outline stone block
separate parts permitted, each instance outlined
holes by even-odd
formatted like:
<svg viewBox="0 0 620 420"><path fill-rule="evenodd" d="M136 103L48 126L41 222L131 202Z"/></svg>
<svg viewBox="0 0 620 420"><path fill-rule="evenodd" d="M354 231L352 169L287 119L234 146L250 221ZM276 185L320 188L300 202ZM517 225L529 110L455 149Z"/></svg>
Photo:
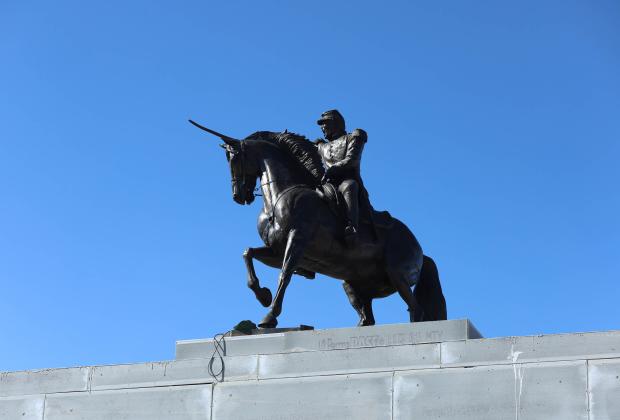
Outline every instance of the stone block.
<svg viewBox="0 0 620 420"><path fill-rule="evenodd" d="M45 397L41 395L40 396L18 397L0 397L0 420L42 420L43 418L44 403Z"/></svg>
<svg viewBox="0 0 620 420"><path fill-rule="evenodd" d="M127 388L214 383L215 379L210 375L208 367L210 359L188 359L186 360L120 365L100 366L93 367L90 389L95 390ZM258 356L237 356L235 357L224 357L224 381L233 381L253 379L257 379ZM221 361L216 357L213 366L213 371L217 373L221 368Z"/></svg>
<svg viewBox="0 0 620 420"><path fill-rule="evenodd" d="M246 419L259 420L281 420L288 419L303 420L330 419L339 420L354 419L391 420L391 400L392 374L373 374L346 375L267 380L263 381L222 383L215 386L213 400L213 419L224 420L242 420Z"/></svg>
<svg viewBox="0 0 620 420"><path fill-rule="evenodd" d="M566 334L500 338L441 343L442 367L499 364L511 364L517 362L537 362L557 360L574 360L598 358L620 357L620 331L611 332Z"/></svg>
<svg viewBox="0 0 620 420"><path fill-rule="evenodd" d="M604 360L590 361L588 364L588 378L590 410L590 420L616 420L620 419L620 358L613 360Z"/></svg>
<svg viewBox="0 0 620 420"><path fill-rule="evenodd" d="M88 379L90 368L86 367L77 367L79 368L51 369L0 373L0 396L5 396L28 395L61 392L82 391L87 389Z"/></svg>
<svg viewBox="0 0 620 420"><path fill-rule="evenodd" d="M145 388L125 390L114 390L76 393L56 394L48 396L45 405L45 420L206 420L210 419L210 412L212 389L212 385L198 385L196 386L184 386Z"/></svg>
<svg viewBox="0 0 620 420"><path fill-rule="evenodd" d="M226 354L230 356L243 355L284 353L310 351L340 350L353 348L378 347L440 342L481 338L480 334L468 319L462 320L438 321L415 323L380 325L375 326L292 332L263 335L228 337L224 340L226 347ZM213 339L204 339L202 340L183 340L177 342L176 351L176 359L199 358L210 357L213 352Z"/></svg>
<svg viewBox="0 0 620 420"><path fill-rule="evenodd" d="M178 347L180 358L175 361L6 373L0 374L0 420L133 420L256 419L321 419L528 420L620 420L620 331L610 332L482 339L467 320L313 331L302 331L226 338L225 382L215 382L208 371L213 341L195 340Z"/></svg>
<svg viewBox="0 0 620 420"><path fill-rule="evenodd" d="M267 335L226 337L222 342L225 347L226 355L233 356L279 353L285 351L284 344L284 333L276 333ZM213 339L196 339L194 340L181 340L176 342L176 360L196 358L210 358L214 351L214 344Z"/></svg>
<svg viewBox="0 0 620 420"><path fill-rule="evenodd" d="M551 363L517 364L510 366L503 365L467 368L434 369L395 374L394 383L394 419L461 420L588 420L588 410L586 392L586 362L558 362Z"/></svg>
<svg viewBox="0 0 620 420"><path fill-rule="evenodd" d="M439 367L440 361L439 343L433 344L406 345L387 348L383 347L377 347L350 349L341 351L321 351L288 353L265 355L259 356L259 379L351 373L400 370Z"/></svg>

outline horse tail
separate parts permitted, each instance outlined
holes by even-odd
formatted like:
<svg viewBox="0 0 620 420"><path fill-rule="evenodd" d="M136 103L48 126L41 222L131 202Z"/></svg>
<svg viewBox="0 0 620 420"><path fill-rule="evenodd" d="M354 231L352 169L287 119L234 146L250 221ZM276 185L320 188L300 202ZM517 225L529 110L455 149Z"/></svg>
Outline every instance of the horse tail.
<svg viewBox="0 0 620 420"><path fill-rule="evenodd" d="M422 267L419 281L414 290L414 295L422 307L424 312L424 321L447 320L447 311L445 298L443 294L441 285L439 279L438 269L433 259L424 254Z"/></svg>

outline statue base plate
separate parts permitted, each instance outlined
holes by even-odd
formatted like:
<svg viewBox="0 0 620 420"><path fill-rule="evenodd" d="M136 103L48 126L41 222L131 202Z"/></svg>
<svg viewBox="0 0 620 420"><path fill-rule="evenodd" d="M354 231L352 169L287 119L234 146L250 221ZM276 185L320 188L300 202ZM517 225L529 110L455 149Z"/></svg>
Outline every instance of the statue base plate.
<svg viewBox="0 0 620 420"><path fill-rule="evenodd" d="M226 356L237 356L312 351L337 350L365 347L377 347L442 342L481 338L481 335L468 319L381 325L320 330L290 330L278 328L257 330L257 334L248 335L241 333L226 338ZM207 339L185 340L176 341L176 360L200 358L210 358L214 351L214 341L211 337Z"/></svg>
<svg viewBox="0 0 620 420"><path fill-rule="evenodd" d="M302 324L297 327L270 328L259 328L251 330L250 334L246 334L242 332L237 330L232 330L229 335L235 337L238 336L242 336L259 335L279 333L298 331L311 331L315 328L312 326Z"/></svg>

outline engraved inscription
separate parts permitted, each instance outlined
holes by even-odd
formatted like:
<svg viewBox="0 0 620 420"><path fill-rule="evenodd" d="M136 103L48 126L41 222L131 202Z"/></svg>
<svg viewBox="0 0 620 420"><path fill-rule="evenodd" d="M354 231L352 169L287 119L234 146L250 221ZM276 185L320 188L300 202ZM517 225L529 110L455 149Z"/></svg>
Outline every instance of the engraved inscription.
<svg viewBox="0 0 620 420"><path fill-rule="evenodd" d="M319 350L336 350L353 348L372 347L403 345L416 344L416 343L442 341L443 333L439 330L432 330L430 331L422 331L406 333L399 333L383 335L364 335L352 336L347 339L321 338L318 343Z"/></svg>

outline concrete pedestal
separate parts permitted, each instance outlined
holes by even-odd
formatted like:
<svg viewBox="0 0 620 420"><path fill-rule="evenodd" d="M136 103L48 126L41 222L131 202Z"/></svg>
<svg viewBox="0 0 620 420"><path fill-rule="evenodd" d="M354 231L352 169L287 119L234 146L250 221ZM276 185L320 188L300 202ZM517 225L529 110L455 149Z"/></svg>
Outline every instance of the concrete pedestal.
<svg viewBox="0 0 620 420"><path fill-rule="evenodd" d="M0 377L0 420L81 420L274 419L374 419L571 420L620 420L620 331L593 333L483 339L468 320L449 321L279 333L267 335L225 338L224 379L219 383L208 373L213 340L187 340L178 342L176 361L3 373ZM221 360L216 358L213 368L219 371Z"/></svg>

